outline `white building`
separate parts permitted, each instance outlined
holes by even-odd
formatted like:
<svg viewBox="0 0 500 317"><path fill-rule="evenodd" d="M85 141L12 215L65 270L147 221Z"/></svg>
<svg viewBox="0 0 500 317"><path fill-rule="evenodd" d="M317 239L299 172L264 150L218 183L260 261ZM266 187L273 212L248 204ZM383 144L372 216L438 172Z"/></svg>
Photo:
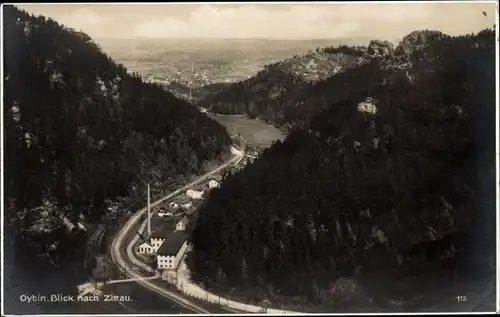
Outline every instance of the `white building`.
<svg viewBox="0 0 500 317"><path fill-rule="evenodd" d="M186 209L190 209L192 206L193 205L192 202L190 202L188 203L180 205L182 206L182 208Z"/></svg>
<svg viewBox="0 0 500 317"><path fill-rule="evenodd" d="M160 211L159 213L158 211L158 216L161 217L172 217L173 215L173 213L169 211Z"/></svg>
<svg viewBox="0 0 500 317"><path fill-rule="evenodd" d="M173 215L173 213L172 212L167 210L164 208L160 208L158 212L158 216L161 217L172 217Z"/></svg>
<svg viewBox="0 0 500 317"><path fill-rule="evenodd" d="M192 198L193 199L202 199L204 191L197 191L190 189L186 191L186 194L187 196Z"/></svg>
<svg viewBox="0 0 500 317"><path fill-rule="evenodd" d="M151 240L150 244L154 251L155 254L165 240L166 242L166 237L168 234L167 232L161 231L157 231L151 235L150 242Z"/></svg>
<svg viewBox="0 0 500 317"><path fill-rule="evenodd" d="M192 203L191 198L186 195L180 195L182 196L178 196L175 201L180 207L184 209L188 209L192 207L193 204Z"/></svg>
<svg viewBox="0 0 500 317"><path fill-rule="evenodd" d="M182 232L174 232L168 236L167 242L166 240L157 252L157 268L160 269L175 270L179 265L188 247L187 239L188 235Z"/></svg>
<svg viewBox="0 0 500 317"><path fill-rule="evenodd" d="M219 186L219 182L215 180L213 180L213 179L209 181L208 186L210 188L218 188Z"/></svg>
<svg viewBox="0 0 500 317"><path fill-rule="evenodd" d="M176 225L176 231L185 231L189 222L189 217L188 219L185 215Z"/></svg>
<svg viewBox="0 0 500 317"><path fill-rule="evenodd" d="M150 254L154 253L154 248L147 242L143 242L138 248L138 252L141 254Z"/></svg>
<svg viewBox="0 0 500 317"><path fill-rule="evenodd" d="M242 152L233 146L231 146L230 150L233 155L242 156L243 154Z"/></svg>

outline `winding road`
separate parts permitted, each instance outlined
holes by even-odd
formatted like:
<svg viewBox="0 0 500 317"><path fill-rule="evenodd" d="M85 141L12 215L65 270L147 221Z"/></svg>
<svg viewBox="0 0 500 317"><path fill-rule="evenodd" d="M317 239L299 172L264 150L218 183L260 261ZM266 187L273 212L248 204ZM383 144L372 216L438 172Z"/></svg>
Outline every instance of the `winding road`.
<svg viewBox="0 0 500 317"><path fill-rule="evenodd" d="M159 286L152 281L147 279L150 276L143 276L140 272L132 270L135 267L139 267L149 272L154 273L152 269L144 264L136 258L132 251L133 245L137 242L138 238L137 231L133 229L140 221L143 214L148 210L146 206L135 213L118 232L112 242L110 248L110 252L112 260L117 266L121 272L131 279L135 279L139 284L151 290L179 306L195 313L201 313L206 314L210 313L207 309L179 294ZM217 173L231 165L237 163L242 159L243 155L235 155L227 162L189 184L176 190L168 195L150 204L152 208L182 193L186 190L204 181L211 176Z"/></svg>
<svg viewBox="0 0 500 317"><path fill-rule="evenodd" d="M134 255L133 248L139 238L137 232L141 232L145 229L146 221L141 222L141 218L148 211L146 206L135 213L118 232L111 244L110 248L110 252L112 260L123 274L128 278L133 279L140 285L164 298L178 307L187 310L188 312L205 314L226 312L224 313L234 313L236 311L229 308L219 307L194 300L178 292L169 290L164 282L156 280L151 276L156 275L153 269L145 264ZM453 311L474 311L482 309L489 309L483 307L485 301L491 302L494 301L494 283L492 280L486 290L479 290L466 295L471 300L466 304L458 305L452 301L444 306ZM211 176L234 164L236 164L248 155L238 151L232 151L233 157L229 161L187 185L152 203L150 207L154 207L181 194L186 190L204 181ZM436 311L436 307L430 307L429 311ZM441 300L438 306L443 306L444 302ZM144 275L144 271L149 272L149 275Z"/></svg>

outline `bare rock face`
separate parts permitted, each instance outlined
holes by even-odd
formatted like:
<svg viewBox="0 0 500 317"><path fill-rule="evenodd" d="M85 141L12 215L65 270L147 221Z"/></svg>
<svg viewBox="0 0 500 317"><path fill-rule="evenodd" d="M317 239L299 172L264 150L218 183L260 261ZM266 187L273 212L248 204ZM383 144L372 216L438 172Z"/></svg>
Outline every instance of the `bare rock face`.
<svg viewBox="0 0 500 317"><path fill-rule="evenodd" d="M410 55L413 51L422 49L431 43L442 39L447 36L443 33L439 31L431 30L424 30L420 31L416 31L412 32L405 36L395 50L395 54L399 56L402 55Z"/></svg>
<svg viewBox="0 0 500 317"><path fill-rule="evenodd" d="M371 40L369 44L367 51L367 54L374 57L390 57L394 56L394 46L390 41Z"/></svg>

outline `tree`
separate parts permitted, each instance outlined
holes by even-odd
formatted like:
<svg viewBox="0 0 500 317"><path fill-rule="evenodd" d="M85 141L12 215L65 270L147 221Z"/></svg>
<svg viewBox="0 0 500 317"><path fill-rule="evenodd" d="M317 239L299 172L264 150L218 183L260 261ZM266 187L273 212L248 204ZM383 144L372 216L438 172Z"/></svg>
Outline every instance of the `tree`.
<svg viewBox="0 0 500 317"><path fill-rule="evenodd" d="M428 260L411 254L410 247L417 245L426 250L432 249L430 238L440 241L449 238L455 242L462 233L470 244L466 252L473 252L483 239L494 244L492 221L488 221L493 209L482 206L478 194L493 197L494 181L488 180L486 188L479 184L478 161L494 163L494 63L494 35L491 31L462 37L443 37L430 42L408 55L375 59L319 82L301 92L290 104L302 109L290 113L290 120L300 119L284 141L276 143L247 168L226 178L220 188L211 195L200 210L202 220L194 232L194 251L196 255L196 269L215 277L224 269L227 284L250 291L253 287L265 290L266 285L273 285L291 296L314 296L321 299L321 291L337 279L355 276L356 280L372 275L389 284L392 278L402 278L413 268L426 267ZM261 74L233 89L233 94L257 83L271 87L271 76L266 72L270 83L263 83ZM247 285L241 285L244 262L247 266ZM377 111L367 111L361 102L375 106ZM402 74L399 67L412 74L414 81ZM404 258L403 264L397 263L397 254ZM291 78L282 75L280 85ZM306 115L302 115L304 107L312 110ZM477 47L471 44L480 41L485 44ZM316 280L316 286L303 282ZM422 269L420 273L424 276L429 273Z"/></svg>
<svg viewBox="0 0 500 317"><path fill-rule="evenodd" d="M241 273L243 278L246 279L248 278L248 269L247 264L245 259L243 259L241 266Z"/></svg>
<svg viewBox="0 0 500 317"><path fill-rule="evenodd" d="M320 301L320 291L315 281L313 281L312 286L312 295L315 301Z"/></svg>
<svg viewBox="0 0 500 317"><path fill-rule="evenodd" d="M116 218L140 201L145 182L156 182L168 188L180 180L181 174L190 175L202 173L202 162L212 161L228 151L231 140L225 128L199 112L195 106L176 98L158 85L145 83L138 74L129 75L125 68L116 64L85 34L63 27L53 21L31 15L10 5L5 11L4 33L7 43L5 47L5 110L6 182L5 197L16 202L14 210L30 210L28 218L18 221L15 212L8 212L8 221L17 234L24 236L22 246L34 254L46 252L48 246L59 243L51 254L62 263L69 263L65 257L76 256L72 250L83 250L86 243L85 235L76 224L82 214L94 223L104 222L106 217ZM24 230L29 227L22 221L33 221L37 218L44 218L45 228L49 228L42 238L38 232ZM52 202L54 211L44 216L43 200Z"/></svg>
<svg viewBox="0 0 500 317"><path fill-rule="evenodd" d="M223 270L219 266L219 269L217 271L216 278L216 282L219 283L224 283L226 278L226 276Z"/></svg>

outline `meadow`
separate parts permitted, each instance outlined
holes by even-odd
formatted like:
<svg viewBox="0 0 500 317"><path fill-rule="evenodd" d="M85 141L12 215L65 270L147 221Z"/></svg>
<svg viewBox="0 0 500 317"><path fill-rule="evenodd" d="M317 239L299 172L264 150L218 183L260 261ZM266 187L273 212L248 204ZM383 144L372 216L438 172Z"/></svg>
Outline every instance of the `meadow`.
<svg viewBox="0 0 500 317"><path fill-rule="evenodd" d="M241 115L230 115L210 114L209 116L224 126L225 126L230 134L239 135L251 143L260 147L265 148L269 147L277 140L284 140L285 136L283 132L276 128L264 122Z"/></svg>

